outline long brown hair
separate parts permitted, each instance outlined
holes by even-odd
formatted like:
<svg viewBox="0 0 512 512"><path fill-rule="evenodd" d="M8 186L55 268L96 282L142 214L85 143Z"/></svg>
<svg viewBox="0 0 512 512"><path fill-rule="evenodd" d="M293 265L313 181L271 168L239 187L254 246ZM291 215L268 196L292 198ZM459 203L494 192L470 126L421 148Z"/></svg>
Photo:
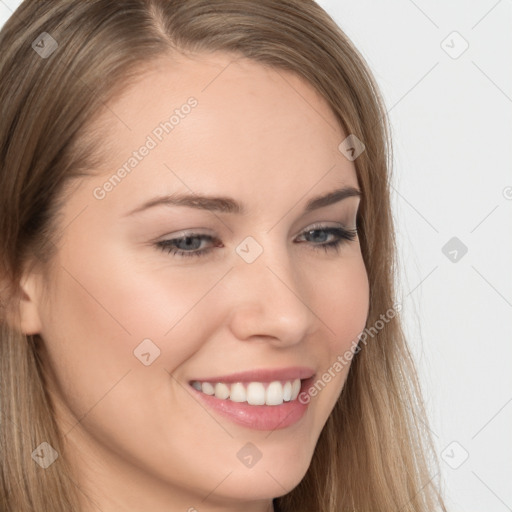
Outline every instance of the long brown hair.
<svg viewBox="0 0 512 512"><path fill-rule="evenodd" d="M86 131L92 120L117 93L143 73L145 63L172 52L222 51L295 73L311 84L330 105L344 132L364 141L365 149L354 162L362 195L357 221L362 253L370 282L370 307L366 326L372 328L395 303L396 246L390 206L391 146L386 112L376 84L362 56L328 14L312 0L25 0L0 31L0 285L2 312L0 328L0 510L5 511L79 511L79 494L54 415L37 346L44 341L36 335L24 335L13 320L20 300L20 280L28 264L48 265L56 248L56 220L70 179L86 174L101 162L103 149L99 137ZM437 483L437 461L421 396L417 375L400 323L398 313L366 343L359 345L342 392L319 438L310 467L298 487L274 501L283 512L347 511L414 512L446 510ZM43 471L30 454L44 441L60 454L56 462Z"/></svg>

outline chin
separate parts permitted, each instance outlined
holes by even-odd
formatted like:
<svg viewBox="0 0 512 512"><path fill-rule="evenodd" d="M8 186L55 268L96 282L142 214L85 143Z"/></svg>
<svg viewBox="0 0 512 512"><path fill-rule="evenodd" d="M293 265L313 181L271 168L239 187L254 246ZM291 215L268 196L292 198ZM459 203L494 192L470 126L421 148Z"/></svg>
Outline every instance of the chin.
<svg viewBox="0 0 512 512"><path fill-rule="evenodd" d="M300 447L296 446L291 454L285 453L266 457L262 454L261 459L249 468L240 467L234 470L218 490L224 495L243 500L259 500L270 499L285 495L298 485L305 475L310 465L312 453L300 453Z"/></svg>

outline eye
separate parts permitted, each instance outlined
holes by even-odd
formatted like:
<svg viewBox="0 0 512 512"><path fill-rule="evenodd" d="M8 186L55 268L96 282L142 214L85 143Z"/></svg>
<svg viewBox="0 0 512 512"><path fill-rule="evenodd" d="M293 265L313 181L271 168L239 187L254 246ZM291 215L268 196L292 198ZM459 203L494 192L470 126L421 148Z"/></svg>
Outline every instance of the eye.
<svg viewBox="0 0 512 512"><path fill-rule="evenodd" d="M160 241L156 243L157 246L168 253L179 257L200 256L210 252L211 248L200 248L202 241L213 242L217 242L217 246L219 246L220 241L210 235L202 234L189 233L182 237Z"/></svg>
<svg viewBox="0 0 512 512"><path fill-rule="evenodd" d="M325 252L334 251L338 252L341 246L356 239L357 235L357 229L348 229L340 227L333 227L323 226L314 226L304 232L302 236L309 237L318 240L320 237L320 243L314 244L314 249L318 250L323 249ZM328 236L335 237L329 241L325 241Z"/></svg>
<svg viewBox="0 0 512 512"><path fill-rule="evenodd" d="M202 247L202 242L212 243L214 247L223 247L222 242L218 239L210 235L193 233L192 232L180 237L158 241L155 244L158 248L174 256L180 257L197 257L204 256L212 251L213 247ZM345 244L356 239L357 233L357 229L349 229L338 227L315 225L302 233L299 238L305 238L312 240L311 244L314 250L334 251L338 252L341 245ZM331 237L330 241L326 241L329 237ZM302 240L297 243L304 243Z"/></svg>

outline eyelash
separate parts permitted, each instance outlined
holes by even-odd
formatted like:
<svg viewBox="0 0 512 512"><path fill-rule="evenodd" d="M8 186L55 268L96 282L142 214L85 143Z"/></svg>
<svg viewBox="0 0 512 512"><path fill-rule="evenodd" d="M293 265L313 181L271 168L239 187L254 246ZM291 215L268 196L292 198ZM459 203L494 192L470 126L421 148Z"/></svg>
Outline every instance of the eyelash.
<svg viewBox="0 0 512 512"><path fill-rule="evenodd" d="M357 229L349 229L333 227L315 226L302 232L302 235L314 232L325 232L332 235L336 235L339 239L326 243L316 244L315 250L324 249L326 253L334 250L337 253L342 245L354 241L357 235ZM158 241L155 245L161 250L178 257L195 257L204 256L210 252L213 248L202 249L194 251L184 251L176 248L171 244L188 239L198 239L212 242L219 241L210 235L190 233L185 236L177 238Z"/></svg>

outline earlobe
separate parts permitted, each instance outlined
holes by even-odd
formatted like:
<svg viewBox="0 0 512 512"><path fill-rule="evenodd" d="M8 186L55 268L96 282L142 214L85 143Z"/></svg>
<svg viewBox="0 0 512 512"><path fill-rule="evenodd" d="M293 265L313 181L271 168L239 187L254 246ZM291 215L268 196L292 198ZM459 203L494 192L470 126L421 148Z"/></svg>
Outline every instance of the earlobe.
<svg viewBox="0 0 512 512"><path fill-rule="evenodd" d="M41 330L41 321L39 311L39 297L37 293L37 275L31 274L22 279L20 283L20 294L19 311L20 327L22 332L27 335L39 334Z"/></svg>

